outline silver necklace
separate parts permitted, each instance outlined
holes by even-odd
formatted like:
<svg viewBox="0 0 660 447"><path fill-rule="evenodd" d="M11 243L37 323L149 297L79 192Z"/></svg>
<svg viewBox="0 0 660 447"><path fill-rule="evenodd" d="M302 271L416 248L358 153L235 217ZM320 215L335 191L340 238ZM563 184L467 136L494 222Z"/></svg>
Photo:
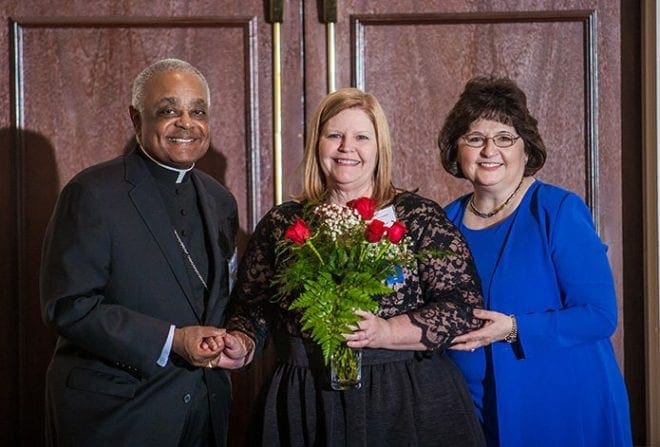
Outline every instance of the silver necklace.
<svg viewBox="0 0 660 447"><path fill-rule="evenodd" d="M178 242L193 270L196 275L201 282L204 287L204 289L208 291L208 287L205 281L199 271L196 265L188 251L184 243L175 229L174 233Z"/></svg>

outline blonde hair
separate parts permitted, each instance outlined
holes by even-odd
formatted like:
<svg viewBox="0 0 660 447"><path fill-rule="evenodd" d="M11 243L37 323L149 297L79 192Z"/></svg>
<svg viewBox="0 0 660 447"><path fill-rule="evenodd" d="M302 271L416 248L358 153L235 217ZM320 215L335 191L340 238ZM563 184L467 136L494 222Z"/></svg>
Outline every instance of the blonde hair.
<svg viewBox="0 0 660 447"><path fill-rule="evenodd" d="M375 97L356 88L342 88L326 96L321 102L314 113L304 151L303 166L303 181L302 192L293 198L298 201L321 202L326 198L327 190L327 181L321 169L318 151L319 138L325 124L332 118L347 109L356 108L365 112L369 117L376 131L378 158L373 180L373 198L379 206L388 202L396 195L396 190L392 183L391 175L392 159L392 147L389 127L384 113L379 103Z"/></svg>

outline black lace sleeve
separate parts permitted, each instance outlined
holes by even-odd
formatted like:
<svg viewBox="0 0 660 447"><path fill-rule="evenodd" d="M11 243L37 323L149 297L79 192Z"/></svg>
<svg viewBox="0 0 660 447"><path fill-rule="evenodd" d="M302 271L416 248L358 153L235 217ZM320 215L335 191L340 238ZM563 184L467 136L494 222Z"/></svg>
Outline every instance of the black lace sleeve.
<svg viewBox="0 0 660 447"><path fill-rule="evenodd" d="M276 242L281 239L285 230L294 220L300 210L300 206L292 202L288 202L273 209L262 218L250 239L247 248L238 268L236 283L232 293L227 312L227 329L242 331L257 341L259 347L263 346L270 330L274 317L273 313L277 311L274 301L277 295L277 289L273 284L277 261L275 253Z"/></svg>
<svg viewBox="0 0 660 447"><path fill-rule="evenodd" d="M471 315L474 307L483 307L483 301L480 282L473 259L466 242L459 231L447 218L441 207L434 202L411 194L405 194L397 206L397 212L405 221L418 253L431 249L450 250L449 254L439 257L425 257L418 262L418 271L413 276L418 276L419 286L414 288L419 291L421 305L407 313L412 323L422 329L422 342L429 350L440 350L446 348L454 337L478 328L482 322Z"/></svg>

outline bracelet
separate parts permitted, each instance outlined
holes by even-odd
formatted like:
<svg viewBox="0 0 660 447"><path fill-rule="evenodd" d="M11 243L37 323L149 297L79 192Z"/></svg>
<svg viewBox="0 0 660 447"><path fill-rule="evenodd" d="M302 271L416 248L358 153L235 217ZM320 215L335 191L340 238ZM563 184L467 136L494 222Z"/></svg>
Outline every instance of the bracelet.
<svg viewBox="0 0 660 447"><path fill-rule="evenodd" d="M515 315L511 314L508 316L511 318L512 322L512 327L510 332L504 337L504 341L508 343L513 343L517 341L518 335L518 330L517 321Z"/></svg>

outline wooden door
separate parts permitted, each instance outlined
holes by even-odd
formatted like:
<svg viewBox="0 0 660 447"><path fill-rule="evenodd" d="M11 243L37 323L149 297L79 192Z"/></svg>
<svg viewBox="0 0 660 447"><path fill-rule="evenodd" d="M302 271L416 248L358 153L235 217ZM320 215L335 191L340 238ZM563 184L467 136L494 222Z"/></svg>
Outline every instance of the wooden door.
<svg viewBox="0 0 660 447"><path fill-rule="evenodd" d="M0 399L0 445L41 445L44 373L52 351L54 336L41 322L37 289L40 251L44 230L60 189L80 169L123 153L133 140L128 110L131 80L146 64L166 56L188 60L205 72L212 91L212 149L199 165L231 189L239 202L242 246L260 217L274 204L273 180L280 160L284 193L295 190L305 133L305 122L328 89L326 20L334 21L336 71L332 77L337 87L356 85L377 95L389 119L395 143L395 178L398 186L413 189L444 204L469 188L443 172L435 143L443 119L467 79L478 74L497 73L515 78L528 94L530 105L549 149L549 161L538 177L579 192L589 203L609 251L621 301L637 292L622 281L626 265L623 253L638 246L641 233L624 243L622 232L636 216L623 213L621 165L639 174L639 166L627 164L620 142L626 121L619 111L624 82L620 61L621 30L618 0L519 1L513 6L505 0L436 1L426 0L284 0L281 20L282 104L281 154L273 156L273 65L272 2L268 0L125 1L5 0L2 17L9 25L0 29L1 84L6 86L0 98L0 208L10 212L0 213L0 379L5 390ZM256 427L249 425L259 405L257 397L269 373L269 357L234 375L234 403L230 436L233 445L244 445ZM614 337L620 362L624 359L623 329ZM642 198L633 193L628 203L639 210ZM643 413L643 402L635 402L633 406Z"/></svg>
<svg viewBox="0 0 660 447"><path fill-rule="evenodd" d="M466 181L453 178L442 169L436 144L437 135L444 118L458 97L466 81L476 75L506 75L516 80L527 94L530 110L537 119L548 150L548 162L538 175L541 179L570 189L581 195L591 207L601 235L610 248L610 260L615 271L621 271L621 181L619 169L621 159L620 98L618 1L598 2L579 0L562 2L561 8L554 7L554 2L518 1L513 8L507 1L459 2L401 0L394 2L362 1L337 1L336 48L337 86L355 85L377 95L388 115L394 140L395 178L399 186L411 189L419 188L420 193L444 204L470 189ZM326 84L323 69L325 65L324 53L317 48L306 52L305 64L308 105L318 102ZM324 43L323 29L313 25L316 14L306 14L306 44ZM619 333L616 343L620 353L622 346ZM618 275L617 286L621 293L621 279Z"/></svg>
<svg viewBox="0 0 660 447"><path fill-rule="evenodd" d="M644 355L641 222L641 160L639 76L639 33L640 5L638 1L620 2L615 0L519 1L422 1L412 0L382 1L342 0L313 2L305 13L305 54L306 118L328 87L326 48L326 30L317 26L319 18L335 18L335 86L357 86L377 95L388 117L394 142L394 178L398 186L414 190L443 204L470 190L468 182L451 177L441 166L436 141L441 124L469 78L478 75L505 75L517 81L527 95L530 110L539 122L539 129L548 149L548 162L536 176L544 181L566 187L582 196L591 209L599 234L609 248L608 255L614 274L618 300L619 324L613 340L619 363L624 371L630 395L635 443L644 443Z"/></svg>
<svg viewBox="0 0 660 447"><path fill-rule="evenodd" d="M513 6L507 1L476 1L460 2L400 0L395 2L361 1L337 1L336 46L336 86L354 85L377 95L388 117L394 141L394 178L400 188L419 189L421 194L444 204L471 189L467 181L455 179L442 169L436 142L444 118L457 99L466 81L476 75L504 75L516 80L527 95L530 111L539 120L539 129L548 149L548 161L536 177L572 190L582 196L590 207L599 232L609 248L609 258L615 273L618 296L622 300L622 214L621 171L620 56L620 36L618 2L574 0L555 6L555 2L519 1ZM311 48L305 59L308 104L320 101L326 82L322 68L326 66L323 50ZM306 45L324 44L323 29L313 25L317 14L305 14ZM615 340L619 361L623 363L623 332L620 324Z"/></svg>
<svg viewBox="0 0 660 447"><path fill-rule="evenodd" d="M131 147L133 135L128 114L132 79L148 64L165 56L186 59L206 74L212 93L212 148L199 165L232 190L239 204L242 243L264 211L272 205L271 106L271 30L262 0L232 2L204 1L187 2L97 1L82 2L58 1L34 1L5 1L1 16L8 25L0 29L3 72L0 114L2 209L13 211L1 215L2 292L0 350L3 388L0 421L0 444L34 446L42 444L44 375L53 347L55 335L43 325L40 315L38 292L39 259L44 230L60 189L73 175L85 167L118 156ZM287 128L284 134L289 147L302 147L302 73L291 73L283 83L287 91L297 93L283 100ZM286 8L287 31L282 43L297 60L283 59L288 65L299 66L301 20L297 8ZM250 375L236 378L237 410L233 413L240 418L248 404L243 394L251 394ZM301 158L288 158L284 170Z"/></svg>

